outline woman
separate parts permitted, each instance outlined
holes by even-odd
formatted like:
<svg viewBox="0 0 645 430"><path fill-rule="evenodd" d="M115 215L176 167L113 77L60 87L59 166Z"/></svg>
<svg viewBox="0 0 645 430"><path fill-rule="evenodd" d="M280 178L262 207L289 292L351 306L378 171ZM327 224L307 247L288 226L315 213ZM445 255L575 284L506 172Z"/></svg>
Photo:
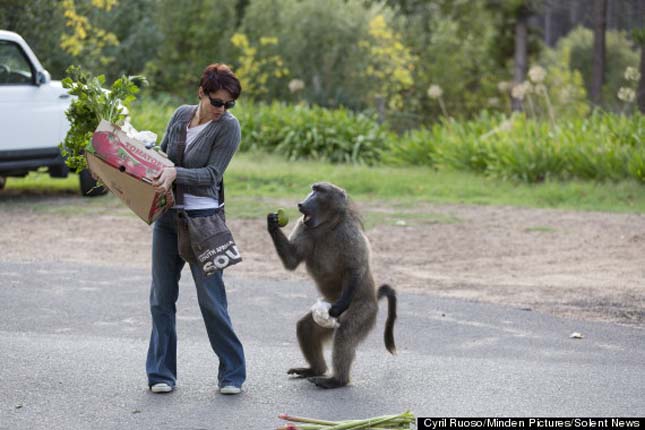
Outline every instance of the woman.
<svg viewBox="0 0 645 430"><path fill-rule="evenodd" d="M161 144L162 149L177 164L177 145L185 138L185 150L181 165L164 169L152 184L159 191L166 191L175 185L183 193L183 208L189 216L208 216L217 212L223 203L218 200L219 188L224 172L240 143L241 135L239 122L228 110L233 107L241 92L240 81L226 65L212 63L203 72L198 91L199 103L195 106L185 105L178 108L172 116ZM176 357L175 304L178 297L178 282L185 262L178 253L177 238L177 210L181 205L181 198L178 203L157 220L153 229L152 258L152 278L150 300L152 319L152 331L146 365L149 387L154 394L172 392L176 384ZM246 376L245 359L242 345L234 331L228 314L226 295L221 270L207 278L198 266L191 264L190 269L196 286L198 300L212 348L219 359L218 386L221 394L239 394Z"/></svg>

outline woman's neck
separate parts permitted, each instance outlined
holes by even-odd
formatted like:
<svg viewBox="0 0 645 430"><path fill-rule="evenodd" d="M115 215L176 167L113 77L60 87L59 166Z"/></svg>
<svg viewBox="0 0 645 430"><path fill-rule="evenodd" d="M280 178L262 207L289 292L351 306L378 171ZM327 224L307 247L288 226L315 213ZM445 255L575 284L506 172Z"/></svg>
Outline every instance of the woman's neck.
<svg viewBox="0 0 645 430"><path fill-rule="evenodd" d="M191 126L195 126L202 125L212 120L213 119L202 115L199 105L195 113L191 122Z"/></svg>

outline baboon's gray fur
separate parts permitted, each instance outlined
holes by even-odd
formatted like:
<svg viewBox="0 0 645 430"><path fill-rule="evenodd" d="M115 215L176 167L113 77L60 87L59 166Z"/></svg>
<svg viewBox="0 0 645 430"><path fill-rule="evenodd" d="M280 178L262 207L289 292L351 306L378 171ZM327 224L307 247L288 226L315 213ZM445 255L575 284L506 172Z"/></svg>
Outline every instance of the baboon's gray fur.
<svg viewBox="0 0 645 430"><path fill-rule="evenodd" d="M287 238L278 225L276 214L268 214L268 229L278 254L287 270L294 270L304 260L308 272L314 280L321 295L332 304L330 315L338 318L340 325L337 329L324 328L315 323L310 312L297 322L297 335L302 353L309 364L309 368L291 368L288 373L300 377L308 377L310 381L323 388L333 388L346 385L350 379L350 369L355 356L355 349L375 325L378 308L377 299L386 296L389 303L385 334L386 348L394 354L393 324L396 317L396 295L394 289L384 284L377 292L370 268L370 247L358 214L343 189L329 183L318 183L313 185L311 194L297 206L303 214ZM333 372L330 377L324 377L327 367L323 354L323 341L333 338L332 364Z"/></svg>

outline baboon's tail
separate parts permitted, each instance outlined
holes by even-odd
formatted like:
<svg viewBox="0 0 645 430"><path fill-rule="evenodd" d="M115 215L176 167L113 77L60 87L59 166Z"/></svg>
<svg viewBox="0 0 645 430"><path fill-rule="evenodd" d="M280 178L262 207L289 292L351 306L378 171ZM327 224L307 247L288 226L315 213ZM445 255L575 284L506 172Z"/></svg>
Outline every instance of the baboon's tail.
<svg viewBox="0 0 645 430"><path fill-rule="evenodd" d="M394 340L393 329L397 314L396 316L397 299L395 290L391 286L384 284L379 287L377 296L379 300L384 297L387 297L388 301L388 315L386 321L384 335L384 339L386 348L391 354L396 354L396 348Z"/></svg>

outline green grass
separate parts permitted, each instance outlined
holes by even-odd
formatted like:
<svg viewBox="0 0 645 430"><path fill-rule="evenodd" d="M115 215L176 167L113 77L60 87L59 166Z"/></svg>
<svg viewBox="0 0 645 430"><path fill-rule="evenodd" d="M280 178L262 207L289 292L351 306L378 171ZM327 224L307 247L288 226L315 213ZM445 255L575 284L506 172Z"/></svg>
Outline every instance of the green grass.
<svg viewBox="0 0 645 430"><path fill-rule="evenodd" d="M367 227L376 224L406 225L424 223L457 223L459 219L416 208L423 203L456 203L599 211L645 213L645 188L635 181L627 181L598 183L589 181L546 182L539 184L528 184L484 177L476 174L446 170L435 171L424 167L374 167L332 164L306 161L289 162L275 156L256 153L240 153L235 156L226 174L227 207L231 216L246 218L262 217L269 212L283 206L292 220L298 217L296 204L308 194L310 185L317 181L329 181L345 188L353 199L370 207L365 219ZM45 173L33 173L24 178L8 178L6 190L0 194L0 203L3 195L44 194L78 195L78 178L74 174L65 179L49 178ZM79 198L80 211L96 213L102 205L108 205L111 211L123 207L115 198ZM43 207L46 212L58 209ZM65 208L58 208L64 214Z"/></svg>
<svg viewBox="0 0 645 430"><path fill-rule="evenodd" d="M7 178L6 189L9 190L22 191L26 193L50 194L63 193L79 193L79 179L77 174L71 174L64 178L51 178L47 173L37 172L33 172L23 178L17 178L11 177Z"/></svg>
<svg viewBox="0 0 645 430"><path fill-rule="evenodd" d="M273 198L296 202L307 194L310 184L317 181L330 181L346 189L355 201L379 200L402 209L413 208L419 202L476 204L616 212L645 212L645 188L637 182L629 180L617 182L568 181L564 182L546 181L537 185L484 177L475 174L445 170L436 171L422 167L371 167L351 165L335 165L308 161L288 162L273 156L257 154L237 154L226 174L227 195L235 197L228 202L235 202L238 198L253 199Z"/></svg>

